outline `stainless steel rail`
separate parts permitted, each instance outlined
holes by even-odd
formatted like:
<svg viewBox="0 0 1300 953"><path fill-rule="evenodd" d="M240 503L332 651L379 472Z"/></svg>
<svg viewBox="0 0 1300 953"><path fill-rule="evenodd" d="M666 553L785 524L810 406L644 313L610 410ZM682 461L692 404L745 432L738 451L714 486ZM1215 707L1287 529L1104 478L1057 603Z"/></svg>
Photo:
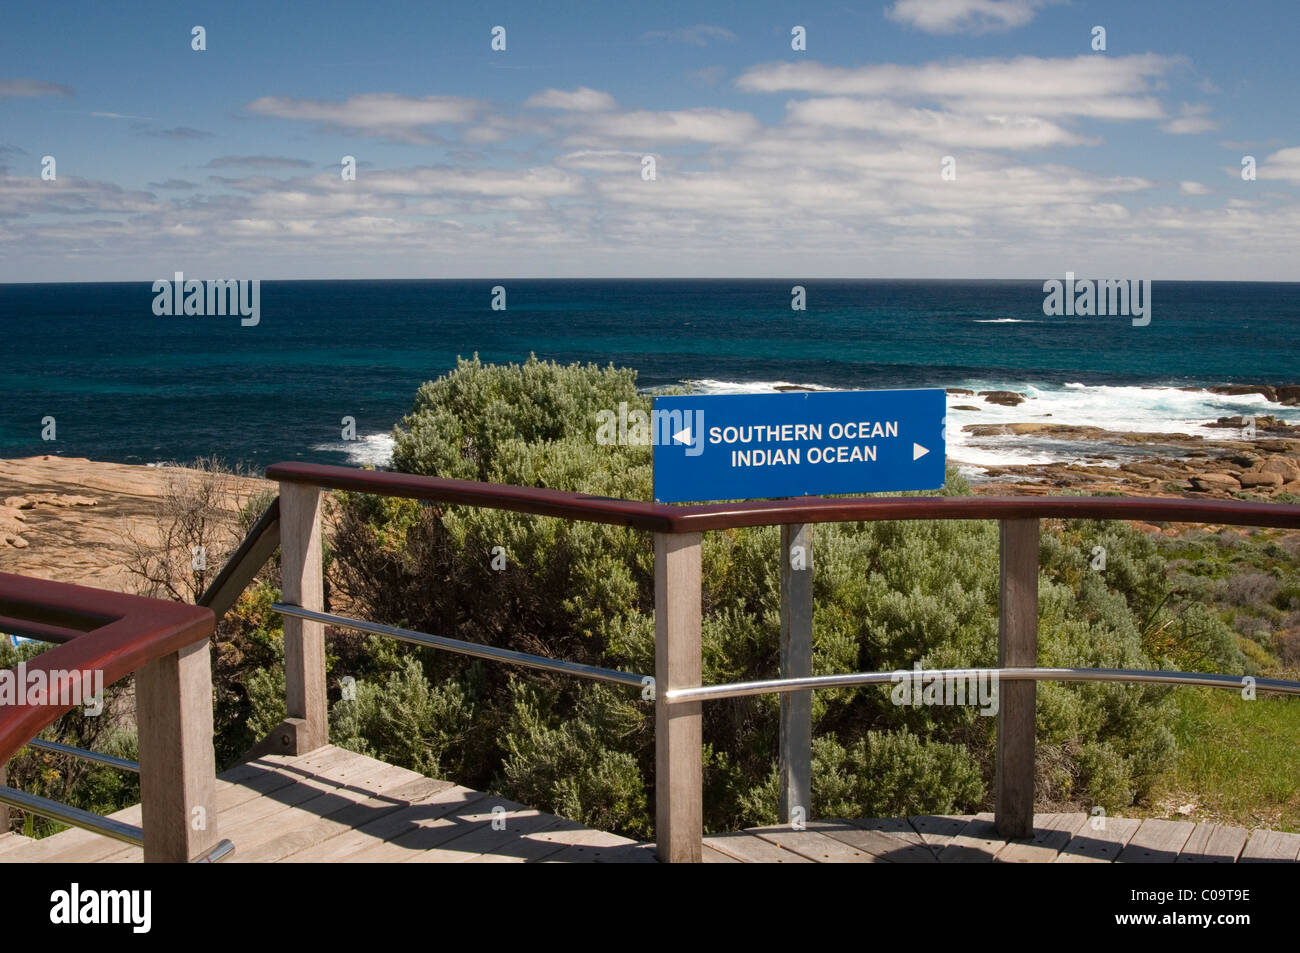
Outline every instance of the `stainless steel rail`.
<svg viewBox="0 0 1300 953"><path fill-rule="evenodd" d="M36 814L76 827L84 829L139 847L143 847L143 832L140 827L128 824L46 798L5 786L0 786L0 802Z"/></svg>
<svg viewBox="0 0 1300 953"><path fill-rule="evenodd" d="M984 668L908 670L830 675L733 683L671 690L661 693L669 704L774 693L942 678L965 679L994 676L1000 681L1039 680L1070 682L1118 682L1184 685L1240 690L1252 683L1255 690L1300 695L1300 682L1244 676L1168 671L1086 668Z"/></svg>
<svg viewBox="0 0 1300 953"><path fill-rule="evenodd" d="M60 743L39 739L31 739L26 746L82 759L92 761L138 774L140 770L139 763L105 754Z"/></svg>
<svg viewBox="0 0 1300 953"><path fill-rule="evenodd" d="M423 646L481 658L635 687L641 687L652 681L646 676L593 666L553 659L547 657L468 642L386 625L305 609L299 606L274 602L272 609L285 615L383 635Z"/></svg>

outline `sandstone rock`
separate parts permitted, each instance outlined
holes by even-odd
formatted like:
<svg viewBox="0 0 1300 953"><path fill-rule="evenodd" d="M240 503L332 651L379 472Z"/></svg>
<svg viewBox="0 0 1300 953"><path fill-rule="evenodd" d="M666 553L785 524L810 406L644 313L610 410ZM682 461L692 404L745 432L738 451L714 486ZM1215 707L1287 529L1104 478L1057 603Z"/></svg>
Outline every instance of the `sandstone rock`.
<svg viewBox="0 0 1300 953"><path fill-rule="evenodd" d="M1281 476L1284 483L1300 480L1300 463L1290 458L1274 454L1257 468L1264 473L1275 473Z"/></svg>
<svg viewBox="0 0 1300 953"><path fill-rule="evenodd" d="M1245 488L1268 487L1274 487L1281 486L1284 481L1281 475L1277 473L1251 469L1251 470L1243 471L1237 479L1241 486Z"/></svg>
<svg viewBox="0 0 1300 953"><path fill-rule="evenodd" d="M1294 481L1282 486L1279 491L1300 496L1300 481Z"/></svg>
<svg viewBox="0 0 1300 953"><path fill-rule="evenodd" d="M1206 473L1192 477L1190 482L1194 489L1206 492L1212 491L1235 492L1241 489L1241 484L1237 479L1228 474L1216 473Z"/></svg>
<svg viewBox="0 0 1300 953"><path fill-rule="evenodd" d="M1024 402L1026 398L1024 394L1018 392L1004 391L982 391L977 395L984 397L986 402L991 403L1014 407Z"/></svg>

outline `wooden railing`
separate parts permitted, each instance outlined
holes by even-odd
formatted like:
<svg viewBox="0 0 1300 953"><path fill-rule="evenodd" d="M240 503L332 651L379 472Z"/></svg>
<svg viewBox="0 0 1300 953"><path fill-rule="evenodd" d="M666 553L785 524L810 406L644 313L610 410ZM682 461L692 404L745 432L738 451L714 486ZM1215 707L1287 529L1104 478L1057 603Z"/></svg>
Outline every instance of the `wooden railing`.
<svg viewBox="0 0 1300 953"><path fill-rule="evenodd" d="M1249 502L1107 497L985 497L825 498L681 506L602 498L575 493L301 463L281 463L268 468L267 477L279 482L288 718L277 734L283 750L305 752L327 741L323 626L330 624L381 632L432 647L475 654L471 645L323 613L321 563L321 490L338 489L626 526L654 533L656 788L656 842L661 860L699 862L703 845L701 705L705 700L766 692L782 693L780 767L782 816L790 820L796 807L806 810L811 798L811 689L886 682L890 672L812 677L812 524L824 522L937 519L994 519L1001 523L1000 595L998 668L949 671L953 675L990 675L1010 683L999 687L994 796L997 828L1004 836L1027 837L1033 832L1036 681L1041 680L1143 682L1240 689L1242 677L1182 672L1038 668L1038 558L1041 518L1125 519L1300 528L1300 506ZM701 686L701 532L762 525L782 525L782 623L779 679L728 686ZM575 667L499 650L498 659L570 672ZM1300 694L1300 683L1257 678L1258 690ZM575 675L639 684L635 674L592 669ZM803 573L791 565L793 546L801 547Z"/></svg>
<svg viewBox="0 0 1300 953"><path fill-rule="evenodd" d="M146 861L194 861L225 853L229 845L219 841L216 804L210 643L215 621L211 609L0 573L0 632L57 644L24 664L27 672L43 671L46 682L53 684L53 673L101 673L103 687L134 673L139 744L139 764L110 759L108 763L140 772L142 824L139 828L0 786L0 832L8 829L8 809L14 806L142 846ZM0 707L0 785L4 784L3 765L43 729L74 706L49 699L38 705L27 699ZM104 757L59 745L58 752L105 761Z"/></svg>

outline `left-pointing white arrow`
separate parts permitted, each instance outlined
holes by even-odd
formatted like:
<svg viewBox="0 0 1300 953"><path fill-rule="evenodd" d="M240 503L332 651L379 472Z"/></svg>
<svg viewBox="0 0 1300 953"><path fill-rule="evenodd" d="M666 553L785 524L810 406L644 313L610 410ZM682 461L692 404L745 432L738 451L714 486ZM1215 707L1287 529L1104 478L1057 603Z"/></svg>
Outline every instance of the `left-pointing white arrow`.
<svg viewBox="0 0 1300 953"><path fill-rule="evenodd" d="M913 447L913 461L929 453L929 449L922 446L914 442Z"/></svg>
<svg viewBox="0 0 1300 953"><path fill-rule="evenodd" d="M688 445L691 441L690 436L690 428L687 427L673 435L674 440Z"/></svg>

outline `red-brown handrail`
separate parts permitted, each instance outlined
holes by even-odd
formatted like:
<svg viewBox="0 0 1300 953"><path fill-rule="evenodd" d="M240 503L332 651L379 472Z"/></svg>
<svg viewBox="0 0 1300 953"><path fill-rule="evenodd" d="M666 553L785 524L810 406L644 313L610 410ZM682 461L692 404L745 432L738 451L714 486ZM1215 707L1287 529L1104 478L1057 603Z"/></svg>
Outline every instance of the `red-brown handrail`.
<svg viewBox="0 0 1300 953"><path fill-rule="evenodd" d="M1300 505L1232 500L1197 500L1131 497L889 497L759 501L682 506L607 498L542 488L512 486L309 463L277 463L266 470L268 480L439 502L505 509L529 514L619 525L661 533L683 533L753 526L826 522L932 519L1118 519L1154 522L1196 522L1300 529Z"/></svg>
<svg viewBox="0 0 1300 953"><path fill-rule="evenodd" d="M103 671L103 685L111 684L150 663L210 636L216 624L209 608L146 598L0 572L0 631L62 643L26 662L27 671ZM0 707L0 766L51 722L74 707L51 704L37 706L23 704Z"/></svg>

